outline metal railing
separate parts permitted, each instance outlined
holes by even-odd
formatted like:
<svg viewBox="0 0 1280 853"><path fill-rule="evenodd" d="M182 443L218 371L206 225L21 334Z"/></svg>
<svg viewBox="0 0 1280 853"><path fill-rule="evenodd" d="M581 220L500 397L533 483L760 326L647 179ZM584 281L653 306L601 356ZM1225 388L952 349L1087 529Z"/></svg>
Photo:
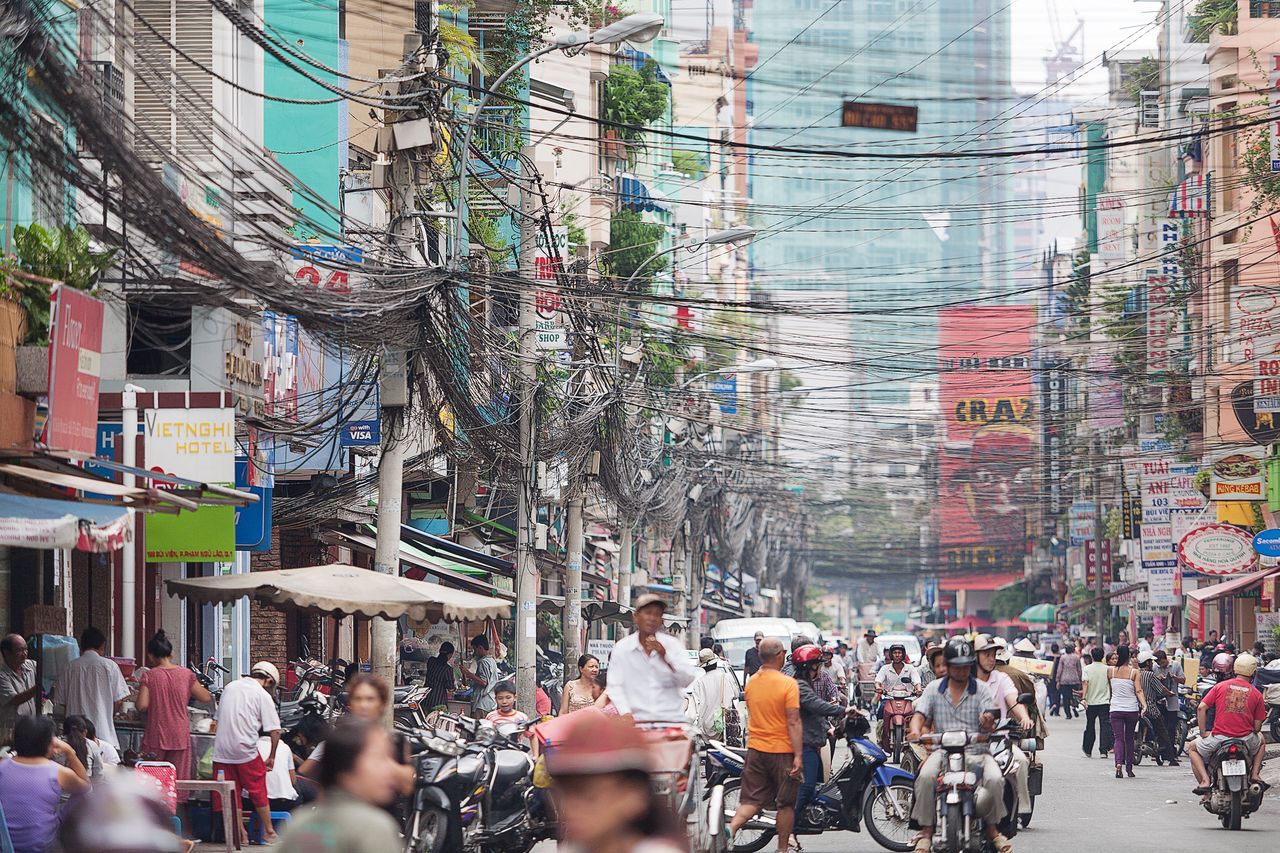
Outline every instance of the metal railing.
<svg viewBox="0 0 1280 853"><path fill-rule="evenodd" d="M1280 18L1280 0L1250 0L1249 11L1250 18Z"/></svg>

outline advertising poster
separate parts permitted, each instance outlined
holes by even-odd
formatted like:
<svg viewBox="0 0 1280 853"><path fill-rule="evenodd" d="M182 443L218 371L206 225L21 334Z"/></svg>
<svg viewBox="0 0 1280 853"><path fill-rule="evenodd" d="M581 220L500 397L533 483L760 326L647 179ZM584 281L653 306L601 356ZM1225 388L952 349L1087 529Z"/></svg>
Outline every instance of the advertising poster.
<svg viewBox="0 0 1280 853"><path fill-rule="evenodd" d="M1091 430L1118 429L1124 425L1123 384L1118 376L1113 356L1106 354L1094 354L1089 356L1087 363L1088 390L1087 405L1087 420Z"/></svg>
<svg viewBox="0 0 1280 853"><path fill-rule="evenodd" d="M1033 472L1036 461L1036 396L1031 368L1031 331L1036 321L1032 306L950 308L939 312L939 397L944 426L944 443L940 460L939 530L942 567L951 574L1021 572L1025 564L1027 511L1038 499Z"/></svg>
<svg viewBox="0 0 1280 853"><path fill-rule="evenodd" d="M193 409L150 409L143 412L145 458L148 469L205 483L234 487L236 474L235 410L230 408L197 408ZM157 513L147 514L145 521L145 562L229 562L235 558L235 506L203 506L194 511L183 511L175 515Z"/></svg>
<svg viewBox="0 0 1280 853"><path fill-rule="evenodd" d="M1208 455L1208 461L1211 466L1210 500L1241 501L1262 501L1266 499L1264 449L1261 445L1218 451Z"/></svg>
<svg viewBox="0 0 1280 853"><path fill-rule="evenodd" d="M43 441L51 448L92 456L96 447L104 307L102 302L74 288L57 283L51 291L48 415Z"/></svg>

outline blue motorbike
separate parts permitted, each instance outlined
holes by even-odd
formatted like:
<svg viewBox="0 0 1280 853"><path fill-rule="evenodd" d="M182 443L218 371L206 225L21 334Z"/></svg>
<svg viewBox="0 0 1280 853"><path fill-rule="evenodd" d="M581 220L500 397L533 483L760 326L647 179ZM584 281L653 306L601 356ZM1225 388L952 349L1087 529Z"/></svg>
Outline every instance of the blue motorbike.
<svg viewBox="0 0 1280 853"><path fill-rule="evenodd" d="M910 840L914 833L909 824L914 795L914 775L888 763L886 752L868 738L871 723L860 713L845 724L845 737L850 750L850 759L819 787L804 811L796 816L795 835L816 835L829 831L860 832L863 823L875 841L888 850L907 853L913 849ZM724 787L724 804L726 824L738 807L745 751L712 740L707 755L708 791L721 783ZM754 853L766 847L777 835L774 814L761 812L738 832L731 850L735 853Z"/></svg>

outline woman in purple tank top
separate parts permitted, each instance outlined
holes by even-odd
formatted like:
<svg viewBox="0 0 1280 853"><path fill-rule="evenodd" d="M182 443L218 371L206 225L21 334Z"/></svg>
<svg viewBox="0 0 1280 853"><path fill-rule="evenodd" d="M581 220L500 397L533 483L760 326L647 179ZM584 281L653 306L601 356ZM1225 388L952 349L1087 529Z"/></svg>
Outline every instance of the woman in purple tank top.
<svg viewBox="0 0 1280 853"><path fill-rule="evenodd" d="M64 742L54 737L54 724L49 717L20 716L16 723L13 743L15 754L0 763L0 801L15 853L42 853L58 829L58 805L63 794L73 794L89 789L89 774L72 748ZM65 767L51 760L49 756L60 752L68 763Z"/></svg>

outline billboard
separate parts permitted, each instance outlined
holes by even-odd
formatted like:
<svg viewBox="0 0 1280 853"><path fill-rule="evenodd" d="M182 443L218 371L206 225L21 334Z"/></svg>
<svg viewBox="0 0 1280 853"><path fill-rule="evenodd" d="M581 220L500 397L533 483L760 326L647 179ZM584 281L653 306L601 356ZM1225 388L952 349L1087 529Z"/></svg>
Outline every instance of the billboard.
<svg viewBox="0 0 1280 853"><path fill-rule="evenodd" d="M55 284L51 293L48 415L43 440L49 447L89 456L95 453L104 312L104 303L82 292L62 284Z"/></svg>
<svg viewBox="0 0 1280 853"><path fill-rule="evenodd" d="M147 467L151 470L205 483L232 487L235 482L235 410L230 408L195 408L191 409L150 409L143 412L144 444ZM206 504L194 511L183 511L176 515L156 513L147 515L145 521L145 562L229 562L235 558L235 507Z"/></svg>
<svg viewBox="0 0 1280 853"><path fill-rule="evenodd" d="M1027 538L1027 512L1036 502L1034 467L1036 462L1035 429L1038 408L1031 364L1031 332L1035 322L1035 308L1029 305L952 308L939 312L939 398L944 425L944 443L939 462L938 528L941 569L953 573L1022 572Z"/></svg>

